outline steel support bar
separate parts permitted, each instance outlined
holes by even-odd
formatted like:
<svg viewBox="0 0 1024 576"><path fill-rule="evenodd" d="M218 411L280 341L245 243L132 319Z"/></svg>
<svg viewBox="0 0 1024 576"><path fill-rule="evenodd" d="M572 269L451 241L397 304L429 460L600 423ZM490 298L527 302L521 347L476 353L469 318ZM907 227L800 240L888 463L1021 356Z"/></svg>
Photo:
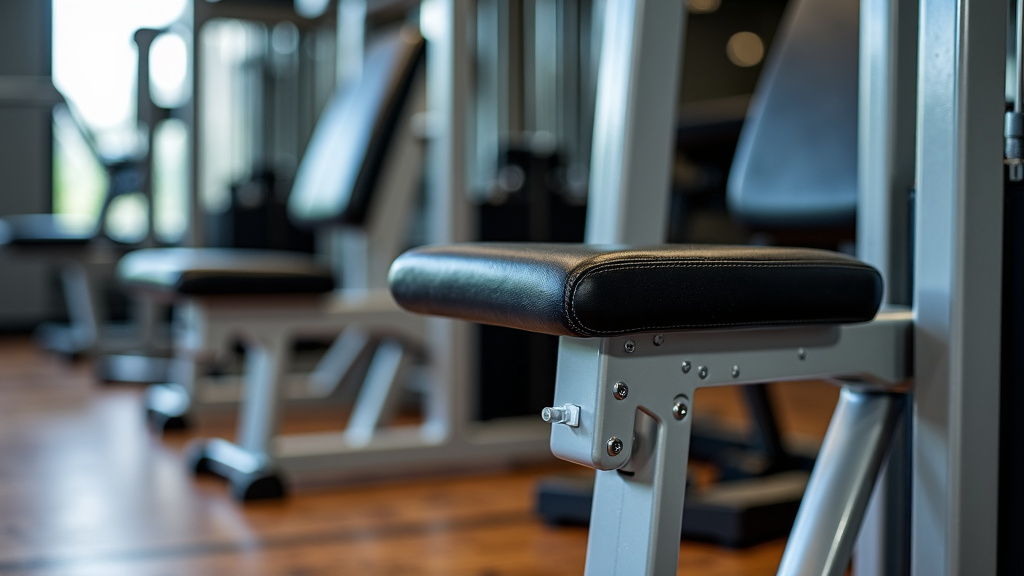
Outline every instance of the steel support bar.
<svg viewBox="0 0 1024 576"><path fill-rule="evenodd" d="M686 14L685 3L678 0L608 0L606 9L596 104L586 231L586 243L656 244L667 241L667 221L677 87Z"/></svg>
<svg viewBox="0 0 1024 576"><path fill-rule="evenodd" d="M695 388L800 379L817 379L847 376L883 387L905 381L910 376L909 339L912 321L909 311L882 313L871 323L837 326L819 326L740 330L708 330L651 335L645 334L598 339L562 338L560 342L554 406L573 405L581 407L580 426L553 426L551 438L552 451L560 458L600 470L618 469L630 458L631 448L628 442L620 454L608 455L605 444L609 437L629 438L637 409L657 414L660 408L673 405L673 398ZM631 390L627 397L611 401L610 391L621 382Z"/></svg>
<svg viewBox="0 0 1024 576"><path fill-rule="evenodd" d="M360 389L346 428L346 434L350 442L355 445L368 443L376 431L386 423L396 407L402 383L401 378L410 360L409 355L403 344L392 339L386 339L378 345L364 381Z"/></svg>
<svg viewBox="0 0 1024 576"><path fill-rule="evenodd" d="M778 571L779 576L819 575L824 576L843 576L849 564L854 544L877 477L902 411L904 395L899 393L879 392L860 392L844 388L819 453Z"/></svg>

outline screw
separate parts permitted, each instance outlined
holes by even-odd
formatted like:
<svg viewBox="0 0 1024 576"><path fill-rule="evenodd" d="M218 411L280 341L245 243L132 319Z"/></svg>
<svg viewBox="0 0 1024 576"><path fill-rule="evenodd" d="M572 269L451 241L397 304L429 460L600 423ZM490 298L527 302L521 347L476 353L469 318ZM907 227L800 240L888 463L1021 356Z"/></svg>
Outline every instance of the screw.
<svg viewBox="0 0 1024 576"><path fill-rule="evenodd" d="M683 361L681 366L683 374L687 374L690 372L691 368L691 363L688 361Z"/></svg>
<svg viewBox="0 0 1024 576"><path fill-rule="evenodd" d="M607 443L607 451L610 456L615 456L619 455L622 451L624 446L622 440L616 437L611 437Z"/></svg>
<svg viewBox="0 0 1024 576"><path fill-rule="evenodd" d="M801 360L805 360L807 355L807 353L805 349L801 347L801 348L798 349L798 358Z"/></svg>
<svg viewBox="0 0 1024 576"><path fill-rule="evenodd" d="M698 376L701 378L699 379L703 379L707 378L708 374L708 368L704 366L699 366L698 369Z"/></svg>
<svg viewBox="0 0 1024 576"><path fill-rule="evenodd" d="M613 392L615 399L622 400L626 398L628 394L628 386L624 382L618 381L613 386Z"/></svg>
<svg viewBox="0 0 1024 576"><path fill-rule="evenodd" d="M734 365L731 370L731 374L733 378L738 378L740 374L740 370L739 366Z"/></svg>
<svg viewBox="0 0 1024 576"><path fill-rule="evenodd" d="M634 341L630 339L631 340L626 340L624 344L624 348L625 352L629 353L633 353L636 349L636 345Z"/></svg>
<svg viewBox="0 0 1024 576"><path fill-rule="evenodd" d="M661 346L664 342L664 337L662 334L658 334L653 337L653 344L656 346Z"/></svg>
<svg viewBox="0 0 1024 576"><path fill-rule="evenodd" d="M687 403L688 399L684 396L676 396L673 408L673 415L676 420L683 420L688 414L689 409Z"/></svg>

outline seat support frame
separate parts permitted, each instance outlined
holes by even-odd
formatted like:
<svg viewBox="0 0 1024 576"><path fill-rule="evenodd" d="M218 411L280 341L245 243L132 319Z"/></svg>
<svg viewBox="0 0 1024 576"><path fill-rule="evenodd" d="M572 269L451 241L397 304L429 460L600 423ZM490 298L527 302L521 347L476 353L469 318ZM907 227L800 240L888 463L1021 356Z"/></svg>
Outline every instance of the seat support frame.
<svg viewBox="0 0 1024 576"><path fill-rule="evenodd" d="M808 489L779 574L841 574L848 563L863 514L901 411L904 383L909 376L911 316L907 311L881 312L874 321L864 324L721 330L632 335L590 339L566 337L561 338L554 407L580 411L577 425L553 423L550 447L557 457L598 470L587 556L586 576L675 574L678 558L694 394L701 387L800 379L833 379L844 388Z"/></svg>

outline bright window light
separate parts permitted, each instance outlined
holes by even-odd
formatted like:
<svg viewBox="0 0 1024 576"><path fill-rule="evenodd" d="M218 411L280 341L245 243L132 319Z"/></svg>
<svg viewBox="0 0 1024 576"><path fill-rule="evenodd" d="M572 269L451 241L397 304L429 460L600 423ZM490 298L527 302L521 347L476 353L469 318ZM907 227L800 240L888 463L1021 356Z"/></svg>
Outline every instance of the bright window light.
<svg viewBox="0 0 1024 576"><path fill-rule="evenodd" d="M138 28L167 28L181 16L188 0L52 0L53 28L52 81L75 109L77 117L91 135L99 154L109 157L128 156L138 152L139 140L136 113L137 52L132 36ZM73 130L57 126L54 159L55 182L53 204L56 212L82 214L97 218L106 190L106 178L94 155ZM155 92L180 96L187 83L187 57L182 37L169 34L154 46L150 61ZM109 224L111 233L124 239L135 239L148 229L144 200L129 195L113 207ZM179 232L184 212L183 197L168 216L167 233Z"/></svg>

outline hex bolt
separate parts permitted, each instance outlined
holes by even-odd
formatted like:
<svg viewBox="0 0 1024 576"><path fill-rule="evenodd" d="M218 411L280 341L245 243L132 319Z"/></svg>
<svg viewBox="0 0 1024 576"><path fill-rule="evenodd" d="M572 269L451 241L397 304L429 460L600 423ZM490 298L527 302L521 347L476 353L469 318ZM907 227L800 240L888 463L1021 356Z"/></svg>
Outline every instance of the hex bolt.
<svg viewBox="0 0 1024 576"><path fill-rule="evenodd" d="M607 453L611 456L618 456L622 451L624 446L622 440L616 437L611 437L607 442Z"/></svg>
<svg viewBox="0 0 1024 576"><path fill-rule="evenodd" d="M621 400L625 399L628 395L629 388L624 382L620 381L613 384L613 394L616 399Z"/></svg>
<svg viewBox="0 0 1024 576"><path fill-rule="evenodd" d="M807 355L807 353L805 349L801 347L801 348L798 349L798 357L801 361L806 359Z"/></svg>
<svg viewBox="0 0 1024 576"><path fill-rule="evenodd" d="M633 353L636 348L636 343L630 339L625 341L624 345L624 349L626 353Z"/></svg>
<svg viewBox="0 0 1024 576"><path fill-rule="evenodd" d="M687 416L689 411L688 399L685 395L680 395L675 398L672 412L675 419L681 421Z"/></svg>
<svg viewBox="0 0 1024 576"><path fill-rule="evenodd" d="M705 366L699 366L698 369L698 376L702 379L706 379L708 375L708 368Z"/></svg>
<svg viewBox="0 0 1024 576"><path fill-rule="evenodd" d="M683 361L681 365L682 372L685 374L689 373L692 367L691 362L687 361Z"/></svg>
<svg viewBox="0 0 1024 576"><path fill-rule="evenodd" d="M740 370L739 366L735 365L734 365L731 370L731 374L733 378L738 378L740 374Z"/></svg>
<svg viewBox="0 0 1024 576"><path fill-rule="evenodd" d="M653 337L653 344L656 346L661 346L664 342L664 337L662 334L658 334Z"/></svg>

